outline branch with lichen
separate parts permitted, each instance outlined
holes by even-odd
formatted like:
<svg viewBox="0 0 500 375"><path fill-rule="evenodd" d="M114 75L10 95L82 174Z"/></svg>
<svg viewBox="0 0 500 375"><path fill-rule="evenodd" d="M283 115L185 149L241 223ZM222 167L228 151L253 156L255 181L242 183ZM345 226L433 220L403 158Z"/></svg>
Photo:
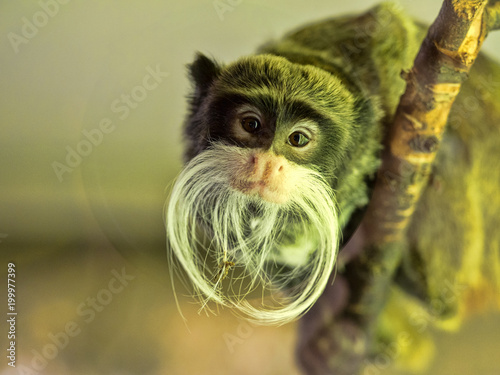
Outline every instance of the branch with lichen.
<svg viewBox="0 0 500 375"><path fill-rule="evenodd" d="M415 60L413 68L404 75L407 84L406 91L401 98L387 142L387 151L384 155L383 161L369 211L363 224L369 244L382 245L398 241L404 234L423 187L426 183L442 137L451 107L477 56L488 31L488 23L492 16L484 12L488 0L478 0L461 1L445 0L436 20L430 28L428 33Z"/></svg>
<svg viewBox="0 0 500 375"><path fill-rule="evenodd" d="M349 294L343 307L332 310L330 299L333 292L327 290L313 312L303 318L301 337L299 344L299 356L301 363L308 374L354 374L360 369L370 343L370 337L373 323L384 306L390 283L401 258L400 243L404 241L405 233L422 191L428 180L445 128L450 109L478 54L481 46L489 31L500 28L500 1L476 0L445 0L437 18L430 28L410 71L403 74L407 85L395 115L394 122L385 141L385 149L374 192L366 214L358 230L347 246L356 247L353 251L359 255L347 263L341 282L346 283Z"/></svg>

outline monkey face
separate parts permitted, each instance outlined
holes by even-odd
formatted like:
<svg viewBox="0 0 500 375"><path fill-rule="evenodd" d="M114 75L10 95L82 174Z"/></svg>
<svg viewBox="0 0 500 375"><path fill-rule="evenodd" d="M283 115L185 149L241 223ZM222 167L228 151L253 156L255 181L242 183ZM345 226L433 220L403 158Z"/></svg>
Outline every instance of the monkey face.
<svg viewBox="0 0 500 375"><path fill-rule="evenodd" d="M285 58L268 55L260 55L244 58L226 67L221 67L201 54L190 68L195 88L191 100L191 112L187 120L185 134L188 144L186 159L190 159L216 142L246 148L259 149L272 155L282 156L288 161L317 171L327 178L332 179L348 157L349 148L357 134L362 116L366 116L361 97L349 91L339 78L316 67L291 63Z"/></svg>
<svg viewBox="0 0 500 375"><path fill-rule="evenodd" d="M348 149L357 133L360 102L335 76L314 67L294 64L281 57L263 55L244 58L224 69L201 54L191 66L191 75L195 84L185 134L188 141L187 164L174 186L168 207L166 222L171 252L187 273L198 295L203 295L205 299L236 308L255 320L266 323L283 323L302 315L319 297L329 279L337 253L339 228L334 190L337 175L349 157ZM244 297L259 286L272 295L272 301L253 304ZM209 244L200 252L199 246L203 237L209 237Z"/></svg>

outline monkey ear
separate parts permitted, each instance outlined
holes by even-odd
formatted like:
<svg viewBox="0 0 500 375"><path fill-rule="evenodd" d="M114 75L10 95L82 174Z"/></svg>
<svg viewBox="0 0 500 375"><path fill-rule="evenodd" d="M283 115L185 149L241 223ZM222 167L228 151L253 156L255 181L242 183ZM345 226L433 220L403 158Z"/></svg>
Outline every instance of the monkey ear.
<svg viewBox="0 0 500 375"><path fill-rule="evenodd" d="M209 89L220 73L222 68L213 60L198 52L193 63L187 66L190 78L193 85L192 92L188 96L190 107L185 123L184 134L187 141L187 146L185 154L185 160L187 161L198 154L205 147L206 139L208 138L206 125L203 113L200 111L202 103L208 93Z"/></svg>
<svg viewBox="0 0 500 375"><path fill-rule="evenodd" d="M188 66L189 71L191 79L195 87L195 95L199 98L203 97L207 92L210 86L220 73L221 69L220 65L213 60L198 52L193 63Z"/></svg>

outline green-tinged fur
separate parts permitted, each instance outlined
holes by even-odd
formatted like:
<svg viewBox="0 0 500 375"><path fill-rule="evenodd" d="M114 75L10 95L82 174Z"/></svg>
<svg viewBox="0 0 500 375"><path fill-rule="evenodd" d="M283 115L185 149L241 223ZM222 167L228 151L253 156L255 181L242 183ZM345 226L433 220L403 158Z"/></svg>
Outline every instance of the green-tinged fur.
<svg viewBox="0 0 500 375"><path fill-rule="evenodd" d="M368 181L373 178L378 167L383 135L390 124L405 85L400 72L410 69L425 34L425 28L418 24L392 4L383 4L361 15L330 19L309 25L261 48L258 55L241 59L227 66L221 66L200 55L191 66L191 74L195 84L191 112L187 120L186 134L188 141L187 160L206 148L210 136L200 117L206 96L234 94L247 96L271 112L280 109L276 114L276 132L280 131L280 123L287 121L287 103L296 100L306 102L332 124L322 139L321 151L306 160L291 160L299 164L313 165L325 175L335 190L343 226L347 224L353 212L366 206L370 198ZM434 164L431 179L425 189L409 227L403 260L393 285L393 296L379 322L378 332L381 342L392 342L400 331L417 332L411 313L417 311L428 315L442 327L454 329L469 312L492 307L500 307L500 128L500 65L480 54L452 109L448 126ZM415 340L419 350L404 352L397 358L409 368L417 369L415 355L428 356L431 345ZM275 152L288 157L285 151L276 147ZM426 309L437 305L441 308Z"/></svg>
<svg viewBox="0 0 500 375"><path fill-rule="evenodd" d="M500 307L500 170L500 69L499 64L480 54L453 107L446 132L435 162L431 179L420 200L408 231L408 246L398 276L394 286L408 292L405 297L392 298L380 321L379 332L382 341L391 342L402 329L395 321L406 321L405 329L414 333L418 327L415 311L424 312L417 301L422 301L428 308L428 319L444 328L455 329L468 313L483 309ZM262 51L283 56L299 63L311 63L321 61L320 65L333 72L339 70L379 104L383 114L379 129L385 129L390 123L405 85L400 75L402 70L409 69L425 35L424 29L391 4L382 4L363 15L324 21L308 26L278 42L267 45ZM429 345L415 339L414 344L425 349L417 350L412 346L397 359L411 368L418 369L424 361L422 353L430 354ZM365 144L356 144L355 159L366 156L366 144L372 140L365 140ZM353 167L347 166L347 185L357 185L361 181L350 175ZM374 162L368 158L361 161L363 167ZM348 193L345 199L359 201ZM373 140L378 141L378 134L373 134Z"/></svg>

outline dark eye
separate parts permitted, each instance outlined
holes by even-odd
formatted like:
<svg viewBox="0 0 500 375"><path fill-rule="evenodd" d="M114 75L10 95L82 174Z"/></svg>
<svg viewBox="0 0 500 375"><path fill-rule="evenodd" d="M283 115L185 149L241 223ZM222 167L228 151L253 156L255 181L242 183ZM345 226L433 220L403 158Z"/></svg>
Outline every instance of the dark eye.
<svg viewBox="0 0 500 375"><path fill-rule="evenodd" d="M260 130L261 126L260 121L257 119L253 117L246 117L241 120L241 124L245 131L249 132L250 133L254 133Z"/></svg>
<svg viewBox="0 0 500 375"><path fill-rule="evenodd" d="M310 140L307 136L300 132L294 132L288 137L289 144L295 147L303 147L308 144Z"/></svg>

